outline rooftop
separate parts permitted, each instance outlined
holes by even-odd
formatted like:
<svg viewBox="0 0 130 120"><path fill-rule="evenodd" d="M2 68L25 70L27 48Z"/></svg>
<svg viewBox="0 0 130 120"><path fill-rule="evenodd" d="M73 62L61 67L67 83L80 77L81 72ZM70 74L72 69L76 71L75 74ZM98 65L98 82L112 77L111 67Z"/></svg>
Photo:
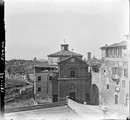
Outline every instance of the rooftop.
<svg viewBox="0 0 130 120"><path fill-rule="evenodd" d="M82 57L83 55L76 53L75 53L71 51L69 51L68 47L70 46L67 44L61 44L61 50L55 53L48 55L48 57L68 57L73 55L74 56Z"/></svg>
<svg viewBox="0 0 130 120"><path fill-rule="evenodd" d="M95 57L89 60L87 60L87 64L90 66L96 66L101 65L102 60L100 59L96 59Z"/></svg>
<svg viewBox="0 0 130 120"><path fill-rule="evenodd" d="M123 47L127 45L127 42L125 41L124 41L110 45L107 45L100 48L101 49L113 47Z"/></svg>
<svg viewBox="0 0 130 120"><path fill-rule="evenodd" d="M87 63L81 59L80 59L75 56L71 55L71 56L66 58L59 62L57 63L59 64L69 59L74 58L85 63Z"/></svg>
<svg viewBox="0 0 130 120"><path fill-rule="evenodd" d="M82 57L83 55L76 53L73 52L68 50L64 51L66 50L63 50L59 51L55 53L48 55L48 57L55 57L68 56L68 57L72 55L75 56L77 56Z"/></svg>
<svg viewBox="0 0 130 120"><path fill-rule="evenodd" d="M55 68L52 66L50 66L48 62L45 62L45 63L33 66L35 67L33 68L44 68L42 67L47 68Z"/></svg>

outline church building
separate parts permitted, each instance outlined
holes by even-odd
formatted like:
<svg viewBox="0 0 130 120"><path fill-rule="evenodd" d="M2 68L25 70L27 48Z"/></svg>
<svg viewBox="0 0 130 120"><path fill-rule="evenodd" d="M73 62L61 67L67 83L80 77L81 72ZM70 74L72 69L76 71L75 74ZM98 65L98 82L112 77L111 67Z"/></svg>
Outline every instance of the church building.
<svg viewBox="0 0 130 120"><path fill-rule="evenodd" d="M41 79L41 81L45 81L38 84L42 87L42 85L41 83L44 83L44 88L48 88L50 90L46 90L42 88L41 87L41 93L39 93L40 96L41 94L43 99L45 95L50 97L52 102L56 102L65 101L66 99L66 97L68 97L78 102L82 103L87 102L85 103L90 104L91 94L91 74L88 70L88 66L86 62L83 60L82 59L83 55L70 51L69 50L69 45L67 44L61 44L61 50L55 53L48 55L48 66L47 66L49 70L52 69L49 71L49 76L52 76L54 79L49 79L51 78L46 79L43 77L41 77L45 79ZM37 72L35 73L38 78L38 76L42 75L47 74L48 76L48 72L47 71L43 73L41 70L39 73ZM42 89L44 90L44 92L49 91L51 92L47 94L43 93ZM56 76L54 77L53 77L53 73L55 73ZM38 66L34 68L39 70ZM37 87L35 87L35 92L37 91ZM48 87L45 87L45 85L48 85ZM37 80L36 78L36 82L37 84ZM37 76L37 74L39 75ZM52 84L49 84L50 83Z"/></svg>
<svg viewBox="0 0 130 120"><path fill-rule="evenodd" d="M54 65L58 67L58 77L57 81L58 85L58 99L59 101L63 101L65 100L67 96L74 100L82 103L85 102L90 103L91 85L91 75L88 71L88 66L85 61L82 60L83 55L69 51L69 45L67 44L61 44L61 50L55 53L48 55L49 64L53 66Z"/></svg>

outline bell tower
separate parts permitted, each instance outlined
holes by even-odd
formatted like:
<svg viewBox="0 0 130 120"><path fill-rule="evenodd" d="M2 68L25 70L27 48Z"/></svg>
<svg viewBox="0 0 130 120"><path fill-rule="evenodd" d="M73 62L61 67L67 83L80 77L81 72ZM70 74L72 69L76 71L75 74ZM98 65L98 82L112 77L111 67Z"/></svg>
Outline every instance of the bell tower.
<svg viewBox="0 0 130 120"><path fill-rule="evenodd" d="M66 51L68 51L68 46L70 45L66 44L61 44L61 50Z"/></svg>

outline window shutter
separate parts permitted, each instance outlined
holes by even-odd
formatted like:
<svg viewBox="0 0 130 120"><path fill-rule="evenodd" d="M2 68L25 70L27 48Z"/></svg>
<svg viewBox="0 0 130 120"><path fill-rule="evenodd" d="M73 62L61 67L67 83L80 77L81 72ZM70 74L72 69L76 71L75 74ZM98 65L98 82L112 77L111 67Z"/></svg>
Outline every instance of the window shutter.
<svg viewBox="0 0 130 120"><path fill-rule="evenodd" d="M122 68L119 67L118 70L118 74L121 78L122 74Z"/></svg>
<svg viewBox="0 0 130 120"><path fill-rule="evenodd" d="M126 75L127 79L128 77L128 68L125 69Z"/></svg>

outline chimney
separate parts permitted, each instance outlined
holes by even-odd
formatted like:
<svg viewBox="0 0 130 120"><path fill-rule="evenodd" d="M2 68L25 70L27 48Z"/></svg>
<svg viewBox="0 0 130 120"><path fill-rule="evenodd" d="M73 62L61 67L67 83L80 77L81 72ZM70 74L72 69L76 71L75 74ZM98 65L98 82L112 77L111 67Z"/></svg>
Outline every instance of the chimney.
<svg viewBox="0 0 130 120"><path fill-rule="evenodd" d="M66 44L61 44L61 50L68 51L68 46L70 45Z"/></svg>
<svg viewBox="0 0 130 120"><path fill-rule="evenodd" d="M91 60L91 52L88 52L87 60Z"/></svg>
<svg viewBox="0 0 130 120"><path fill-rule="evenodd" d="M34 57L33 61L36 61L37 59L38 58Z"/></svg>

